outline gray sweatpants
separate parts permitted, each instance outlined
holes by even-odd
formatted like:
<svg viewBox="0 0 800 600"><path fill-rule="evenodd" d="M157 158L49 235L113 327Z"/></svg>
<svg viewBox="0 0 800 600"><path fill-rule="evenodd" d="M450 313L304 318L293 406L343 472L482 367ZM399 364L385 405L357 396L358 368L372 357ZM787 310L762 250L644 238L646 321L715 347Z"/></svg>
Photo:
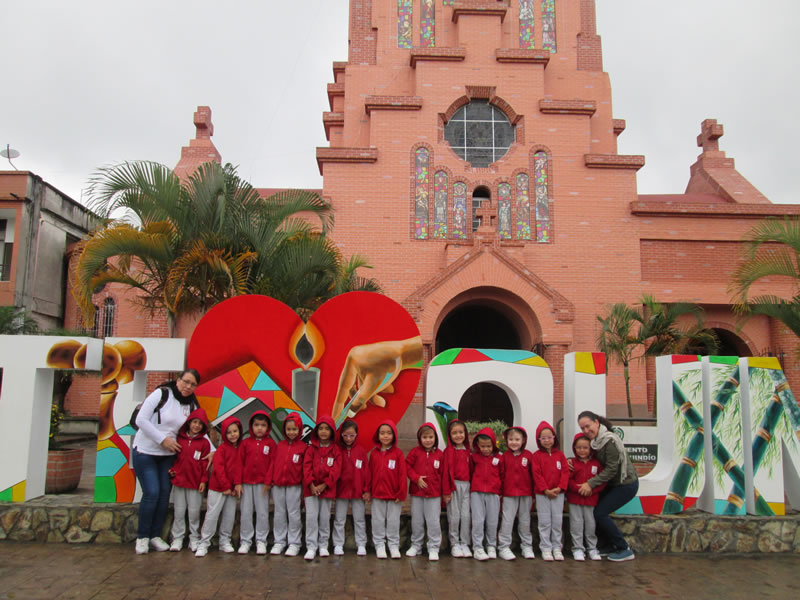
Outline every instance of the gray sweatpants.
<svg viewBox="0 0 800 600"><path fill-rule="evenodd" d="M203 496L198 490L189 488L173 487L173 493L174 517L171 531L173 541L183 541L186 529L186 525L185 518L188 512L189 529L190 533L189 538L191 542L199 542L200 538L200 513Z"/></svg>
<svg viewBox="0 0 800 600"><path fill-rule="evenodd" d="M441 507L441 497L428 498L413 496L411 500L412 524L411 545L421 550L425 532L425 528L427 525L428 537L427 548L429 552L434 551L438 552L441 544L441 527L440 523Z"/></svg>
<svg viewBox="0 0 800 600"><path fill-rule="evenodd" d="M202 528L200 544L206 548L210 546L211 540L217 530L217 526L221 515L221 523L219 523L219 546L231 543L231 538L236 512L237 498L232 495L224 495L223 493L209 490L207 501L207 506L205 518Z"/></svg>
<svg viewBox="0 0 800 600"><path fill-rule="evenodd" d="M363 500L359 499L352 499L340 498L335 500L335 512L332 538L334 546L344 546L345 542L345 526L349 502L352 503L352 509L355 540L357 547L366 547L367 541L365 515L365 504Z"/></svg>
<svg viewBox="0 0 800 600"><path fill-rule="evenodd" d="M272 486L274 508L273 527L274 543L284 545L288 544L302 546L302 521L301 514L302 488L301 484L293 486Z"/></svg>
<svg viewBox="0 0 800 600"><path fill-rule="evenodd" d="M498 537L499 549L510 548L512 540L513 525L516 516L518 520L518 532L520 539L522 548L532 548L532 537L530 525L530 515L533 500L531 496L504 496L502 500L502 519Z"/></svg>
<svg viewBox="0 0 800 600"><path fill-rule="evenodd" d="M316 550L320 548L327 548L330 535L330 519L332 499L328 498L320 498L316 496L305 496L306 522L306 529L305 533L306 545L307 550Z"/></svg>
<svg viewBox="0 0 800 600"><path fill-rule="evenodd" d="M564 495L563 493L552 499L542 494L536 494L536 502L538 526L540 541L540 551L562 550L562 527L563 515Z"/></svg>
<svg viewBox="0 0 800 600"><path fill-rule="evenodd" d="M240 541L252 545L255 534L255 541L265 543L270 530L269 517L269 495L264 493L264 486L260 484L243 484L243 488L240 509ZM253 515L254 511L256 516L255 532L253 526Z"/></svg>
<svg viewBox="0 0 800 600"><path fill-rule="evenodd" d="M451 546L462 545L468 546L470 542L470 482L457 480L455 482L456 487L451 496L451 501L446 504L449 528L449 537Z"/></svg>
<svg viewBox="0 0 800 600"><path fill-rule="evenodd" d="M399 528L402 503L388 500L373 499L371 517L373 542L376 547L387 542L390 548L394 547L399 548L400 543Z"/></svg>
<svg viewBox="0 0 800 600"><path fill-rule="evenodd" d="M483 548L484 531L488 547L497 547L497 538L500 502L500 495L481 492L470 492L470 505L472 516L472 534L473 550Z"/></svg>
<svg viewBox="0 0 800 600"><path fill-rule="evenodd" d="M597 548L596 526L594 516L594 507L574 504L568 504L570 529L573 550L591 551ZM583 540L585 534L586 545L584 547Z"/></svg>

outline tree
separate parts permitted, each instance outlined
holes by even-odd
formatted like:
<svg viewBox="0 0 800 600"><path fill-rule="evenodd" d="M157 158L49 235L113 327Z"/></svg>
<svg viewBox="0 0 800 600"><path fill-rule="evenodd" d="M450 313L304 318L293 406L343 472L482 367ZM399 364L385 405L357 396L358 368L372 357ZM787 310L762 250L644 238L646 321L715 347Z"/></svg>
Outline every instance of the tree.
<svg viewBox="0 0 800 600"><path fill-rule="evenodd" d="M642 317L639 312L624 303L617 303L610 307L607 317L596 316L601 325L596 341L598 349L606 355L606 371L609 357L613 358L617 363L622 364L625 385L628 416L633 416L630 392L630 379L629 366L635 351L641 344L639 333Z"/></svg>
<svg viewBox="0 0 800 600"><path fill-rule="evenodd" d="M0 335L18 335L37 334L39 330L37 322L26 312L13 306L2 306L0 309Z"/></svg>
<svg viewBox="0 0 800 600"><path fill-rule="evenodd" d="M800 337L800 219L787 217L781 220L771 219L761 222L749 231L745 239L746 243L744 255L734 271L729 289L733 296L736 310L746 317L753 315L765 315L780 321ZM792 282L793 293L791 298L784 298L771 294L750 297L750 292L753 285L774 278L787 278Z"/></svg>

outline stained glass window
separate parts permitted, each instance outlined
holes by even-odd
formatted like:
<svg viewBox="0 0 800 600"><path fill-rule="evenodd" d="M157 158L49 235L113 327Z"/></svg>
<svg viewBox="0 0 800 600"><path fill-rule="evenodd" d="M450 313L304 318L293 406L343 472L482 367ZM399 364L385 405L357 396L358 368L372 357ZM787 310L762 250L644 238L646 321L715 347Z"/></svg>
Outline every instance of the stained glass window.
<svg viewBox="0 0 800 600"><path fill-rule="evenodd" d="M467 216L466 212L467 200L467 185L462 182L456 182L453 187L454 202L453 203L453 221L452 238L457 239L466 239L467 235L466 230Z"/></svg>
<svg viewBox="0 0 800 600"><path fill-rule="evenodd" d="M516 239L521 240L531 240L530 210L529 185L529 179L528 175L523 173L516 176Z"/></svg>
<svg viewBox="0 0 800 600"><path fill-rule="evenodd" d="M446 239L448 226L448 174L443 171L438 171L434 177L434 220L433 239Z"/></svg>
<svg viewBox="0 0 800 600"><path fill-rule="evenodd" d="M534 27L535 22L534 15L534 7L533 9L534 0L519 0L519 10L520 48L528 49L535 48Z"/></svg>
<svg viewBox="0 0 800 600"><path fill-rule="evenodd" d="M427 239L429 234L428 232L429 210L429 164L430 154L428 150L424 148L419 148L415 154L415 237L418 239Z"/></svg>
<svg viewBox="0 0 800 600"><path fill-rule="evenodd" d="M541 13L543 42L542 47L552 53L557 52L556 41L556 25L555 0L542 0L541 9Z"/></svg>
<svg viewBox="0 0 800 600"><path fill-rule="evenodd" d="M498 233L500 239L510 239L512 227L511 206L511 185L507 183L501 183L498 187Z"/></svg>
<svg viewBox="0 0 800 600"><path fill-rule="evenodd" d="M435 46L435 13L434 0L421 0L421 20L420 41L420 45L424 47L431 47Z"/></svg>
<svg viewBox="0 0 800 600"><path fill-rule="evenodd" d="M413 0L397 0L398 8L398 48L411 48L412 42L412 28L413 6Z"/></svg>
<svg viewBox="0 0 800 600"><path fill-rule="evenodd" d="M475 167L487 167L504 156L515 139L515 129L503 112L485 100L474 100L457 110L445 126L444 136L457 155Z"/></svg>
<svg viewBox="0 0 800 600"><path fill-rule="evenodd" d="M546 152L539 151L534 154L534 186L535 206L536 216L537 242L547 242L551 241L550 232L551 225L549 211L548 176L548 158Z"/></svg>

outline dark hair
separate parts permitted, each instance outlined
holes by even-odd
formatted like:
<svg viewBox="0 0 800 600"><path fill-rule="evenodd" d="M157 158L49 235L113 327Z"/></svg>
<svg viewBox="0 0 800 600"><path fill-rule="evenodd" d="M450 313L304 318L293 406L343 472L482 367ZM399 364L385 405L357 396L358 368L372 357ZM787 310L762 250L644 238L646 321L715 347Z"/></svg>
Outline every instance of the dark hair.
<svg viewBox="0 0 800 600"><path fill-rule="evenodd" d="M583 418L587 417L594 421L598 422L606 427L609 431L613 431L613 425L610 420L603 416L598 415L592 411L586 410L578 414L577 421L579 421Z"/></svg>
<svg viewBox="0 0 800 600"><path fill-rule="evenodd" d="M345 420L339 428L339 433L351 428L354 429L358 435L358 425L353 419L349 419Z"/></svg>
<svg viewBox="0 0 800 600"><path fill-rule="evenodd" d="M269 420L267 416L263 414L256 414L252 416L251 420L251 424L256 422L258 421L259 422L263 421L264 422L269 423Z"/></svg>
<svg viewBox="0 0 800 600"><path fill-rule="evenodd" d="M486 434L478 434L475 439L478 441L487 441L492 442L492 440L490 436Z"/></svg>
<svg viewBox="0 0 800 600"><path fill-rule="evenodd" d="M184 375L189 374L193 375L198 385L201 383L201 377L199 373L196 369L191 368L187 368L180 372L178 378L182 378Z"/></svg>

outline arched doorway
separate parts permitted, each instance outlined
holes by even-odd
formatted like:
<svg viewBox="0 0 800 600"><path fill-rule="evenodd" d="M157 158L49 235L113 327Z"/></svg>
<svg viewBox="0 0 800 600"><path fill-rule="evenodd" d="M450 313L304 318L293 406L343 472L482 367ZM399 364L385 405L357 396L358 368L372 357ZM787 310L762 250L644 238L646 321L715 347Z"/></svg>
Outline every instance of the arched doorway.
<svg viewBox="0 0 800 600"><path fill-rule="evenodd" d="M747 357L752 356L752 353L744 340L731 331L719 328L713 328L712 330L716 335L719 341L719 345L716 354L719 356L732 356Z"/></svg>
<svg viewBox="0 0 800 600"><path fill-rule="evenodd" d="M522 349L520 336L517 326L509 316L507 311L502 310L495 304L486 302L476 301L461 306L450 312L445 318L437 331L436 344L436 354L452 348Z"/></svg>
<svg viewBox="0 0 800 600"><path fill-rule="evenodd" d="M505 390L493 383L483 382L474 385L467 389L462 396L458 409L460 419L465 421L480 422L494 421L501 420L508 426L513 425L514 419L513 407Z"/></svg>

